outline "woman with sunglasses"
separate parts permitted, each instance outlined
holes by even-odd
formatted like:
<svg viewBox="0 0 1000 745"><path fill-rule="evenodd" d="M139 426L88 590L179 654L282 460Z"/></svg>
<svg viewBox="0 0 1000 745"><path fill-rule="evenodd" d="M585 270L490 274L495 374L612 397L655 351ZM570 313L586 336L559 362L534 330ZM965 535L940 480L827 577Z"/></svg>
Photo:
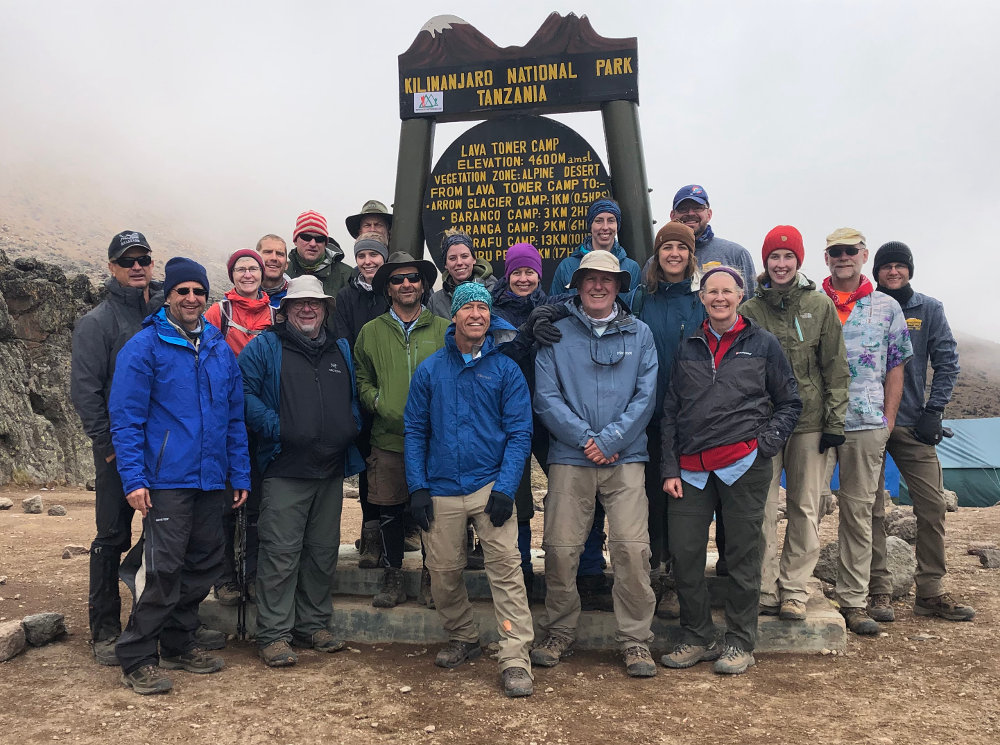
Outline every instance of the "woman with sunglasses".
<svg viewBox="0 0 1000 745"><path fill-rule="evenodd" d="M764 514L764 550L759 612L794 621L805 620L809 581L818 559L820 547L818 531L820 500L826 468L826 451L844 443L844 424L850 379L841 325L833 301L800 271L805 252L801 235L793 226L777 226L766 235L762 249L765 270L758 278L756 293L740 307L743 314L777 336L795 374L804 409L794 432L772 461L773 473ZM788 521L779 565L777 534L778 499L782 469L786 476Z"/></svg>
<svg viewBox="0 0 1000 745"><path fill-rule="evenodd" d="M442 288L432 295L428 304L429 310L436 315L451 320L451 307L454 290L460 284L466 282L474 282L482 285L492 292L496 282L491 264L484 259L477 257L472 239L469 235L458 229L452 228L445 231L442 241L442 250L444 265L442 272Z"/></svg>
<svg viewBox="0 0 1000 745"><path fill-rule="evenodd" d="M663 226L655 237L653 258L645 265L642 284L632 293L631 306L633 314L649 326L656 346L658 363L655 414L648 427L649 459L646 465L646 493L649 503L649 525L653 586L658 598L657 616L671 619L679 617L679 607L670 572L670 557L666 537L666 503L660 471L660 418L675 352L682 339L694 333L705 318L705 311L694 284L697 262L695 256L695 236L691 228L682 223L672 221Z"/></svg>
<svg viewBox="0 0 1000 745"><path fill-rule="evenodd" d="M663 490L667 493L668 535L680 607L683 641L660 660L669 668L688 668L702 661L715 660L714 671L721 674L741 674L755 663L752 653L756 643L761 566L761 526L771 474L771 458L779 452L793 431L802 408L795 377L776 337L736 312L746 286L742 276L730 266L711 267L701 278L699 294L709 318L678 346L663 406L662 433L662 460ZM726 557L728 568L725 608L726 629L724 645L717 642L705 572L708 529L718 503L726 517Z"/></svg>

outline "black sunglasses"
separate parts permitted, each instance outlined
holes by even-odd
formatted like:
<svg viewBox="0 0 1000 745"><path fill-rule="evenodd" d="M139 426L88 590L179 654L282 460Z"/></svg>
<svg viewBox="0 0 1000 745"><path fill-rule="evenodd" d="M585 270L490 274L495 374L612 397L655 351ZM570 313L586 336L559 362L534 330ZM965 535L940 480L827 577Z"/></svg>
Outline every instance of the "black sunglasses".
<svg viewBox="0 0 1000 745"><path fill-rule="evenodd" d="M839 258L843 254L850 256L855 256L860 252L861 248L856 245L851 246L835 246L826 249L828 255L833 258Z"/></svg>
<svg viewBox="0 0 1000 745"><path fill-rule="evenodd" d="M195 296L202 297L206 296L209 292L203 288L196 288L184 287L182 288L174 288L174 290L177 294L182 296L186 296L190 293L193 292Z"/></svg>
<svg viewBox="0 0 1000 745"><path fill-rule="evenodd" d="M152 258L148 255L140 255L142 256L130 257L120 257L114 260L114 263L123 268L128 269L132 268L136 263L141 267L146 267L152 264Z"/></svg>
<svg viewBox="0 0 1000 745"><path fill-rule="evenodd" d="M402 285L405 280L409 280L410 284L417 284L423 280L419 272L413 272L412 273L398 274L390 276L388 282L393 285Z"/></svg>
<svg viewBox="0 0 1000 745"><path fill-rule="evenodd" d="M300 233L298 237L302 240L308 243L314 241L318 244L323 245L327 243L327 237L323 235L312 234L308 233Z"/></svg>

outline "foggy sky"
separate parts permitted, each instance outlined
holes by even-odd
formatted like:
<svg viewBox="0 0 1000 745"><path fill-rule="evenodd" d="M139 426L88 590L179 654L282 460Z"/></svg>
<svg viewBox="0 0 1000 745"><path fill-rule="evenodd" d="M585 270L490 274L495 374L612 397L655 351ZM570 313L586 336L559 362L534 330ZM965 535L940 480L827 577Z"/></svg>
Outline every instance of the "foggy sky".
<svg viewBox="0 0 1000 745"><path fill-rule="evenodd" d="M806 241L805 273L818 282L826 273L822 260L825 235L841 225L865 232L871 253L886 240L904 240L915 252L914 288L943 300L954 328L1000 342L1000 326L985 319L992 293L975 290L986 281L992 290L1000 188L996 116L1000 106L997 78L1000 7L988 2L850 1L580 2L572 5L517 2L418 3L248 2L0 2L0 164L82 173L136 206L158 211L165 205L201 230L222 257L272 231L289 237L297 213L319 209L349 256L351 242L342 221L370 197L392 202L398 145L397 59L431 16L455 13L502 46L526 43L551 10L588 16L597 32L608 37L638 36L641 123L654 218L663 225L678 186L700 182L711 196L716 234L746 245L761 269L760 247L765 233L777 223L798 226ZM556 117L582 134L606 160L600 114L592 113ZM470 124L437 127L435 157Z"/></svg>

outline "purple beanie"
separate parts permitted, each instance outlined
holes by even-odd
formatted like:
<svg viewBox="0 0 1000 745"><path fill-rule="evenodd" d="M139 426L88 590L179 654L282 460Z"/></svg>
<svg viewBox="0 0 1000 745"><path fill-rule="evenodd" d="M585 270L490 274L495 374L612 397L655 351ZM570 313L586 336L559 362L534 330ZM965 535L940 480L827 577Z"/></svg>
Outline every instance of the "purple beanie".
<svg viewBox="0 0 1000 745"><path fill-rule="evenodd" d="M542 266L540 254L536 248L530 243L517 243L509 248L506 254L505 263L505 277L509 279L512 272L519 268L529 268L535 270L540 280L542 276Z"/></svg>

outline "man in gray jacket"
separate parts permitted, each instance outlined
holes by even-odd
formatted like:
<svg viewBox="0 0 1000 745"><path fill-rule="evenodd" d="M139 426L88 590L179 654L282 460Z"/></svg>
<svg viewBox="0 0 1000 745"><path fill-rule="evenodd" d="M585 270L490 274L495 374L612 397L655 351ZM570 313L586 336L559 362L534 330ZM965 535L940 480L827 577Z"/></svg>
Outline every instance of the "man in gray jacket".
<svg viewBox="0 0 1000 745"><path fill-rule="evenodd" d="M118 585L121 556L131 546L131 526L134 510L126 501L118 471L111 439L108 401L117 355L127 340L139 331L146 316L157 311L163 304L162 283L151 281L154 266L150 247L144 235L135 231L125 231L112 238L108 251L110 277L105 282L106 295L101 303L75 323L72 345L71 396L86 433L92 440L95 469L96 516L97 534L90 548L89 618L93 650L97 663L116 667L115 643L121 632L121 603Z"/></svg>
<svg viewBox="0 0 1000 745"><path fill-rule="evenodd" d="M976 611L944 591L942 580L946 573L945 554L945 500L941 466L934 447L942 440L942 418L959 374L957 346L940 301L914 291L910 284L914 271L913 254L903 242L891 241L878 248L873 264L878 290L894 298L902 308L913 349L913 358L904 370L903 392L897 416L886 447L906 482L917 519L915 614L957 621L971 621ZM869 615L877 621L890 622L895 620L886 552L884 484L880 482L873 514L873 544L868 606ZM933 370L929 397L925 398L928 360Z"/></svg>
<svg viewBox="0 0 1000 745"><path fill-rule="evenodd" d="M654 677L657 670L648 649L655 598L649 582L650 562L647 502L644 483L644 464L648 459L645 430L655 409L657 358L651 330L617 301L618 294L629 290L630 277L610 251L591 251L584 256L569 285L580 293L565 302L570 314L555 324L563 336L558 343L537 351L534 409L550 433L549 490L546 500L544 535L546 591L545 639L531 651L531 663L551 668L569 653L576 636L581 607L575 580L582 550L593 521L596 494L608 515L608 543L615 574L613 599L618 641L630 677Z"/></svg>

